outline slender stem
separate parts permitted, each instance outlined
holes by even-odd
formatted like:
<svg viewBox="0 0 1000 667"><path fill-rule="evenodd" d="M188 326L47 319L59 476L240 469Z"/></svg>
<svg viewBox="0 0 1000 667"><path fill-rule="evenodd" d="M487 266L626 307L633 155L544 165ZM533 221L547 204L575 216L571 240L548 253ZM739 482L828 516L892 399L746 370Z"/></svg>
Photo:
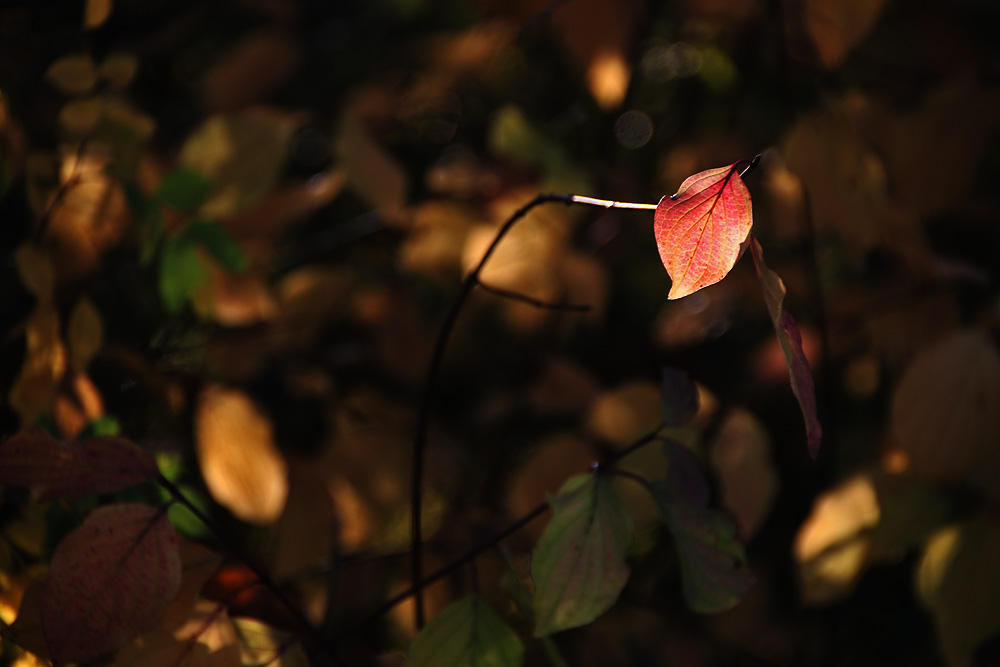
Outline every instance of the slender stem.
<svg viewBox="0 0 1000 667"><path fill-rule="evenodd" d="M502 288L492 286L484 283L480 280L477 284L482 289L487 292L506 298L523 302L536 307L545 309L571 311L572 312L587 312L591 310L590 305L580 304L574 304L551 302L541 300L516 292Z"/></svg>
<svg viewBox="0 0 1000 667"><path fill-rule="evenodd" d="M415 595L415 619L418 630L423 627L425 619L423 599L423 588L420 584L423 576L422 541L422 489L431 405L448 341L462 309L474 287L479 283L479 275L503 238L515 224L536 206L549 202L590 205L599 207L654 210L656 205L603 200L569 194L540 194L514 212L501 226L477 265L464 279L447 313L435 343L429 365L416 423L411 484L411 592L406 596Z"/></svg>
<svg viewBox="0 0 1000 667"><path fill-rule="evenodd" d="M603 473L628 479L646 488L648 488L650 484L649 480L633 472L627 470L615 468L602 468Z"/></svg>
<svg viewBox="0 0 1000 667"><path fill-rule="evenodd" d="M217 524L196 506L191 500L186 497L176 485L161 474L157 479L158 484L170 493L171 497L193 514L220 540L228 551L240 559L254 574L259 579L259 584L268 589L271 593L288 611L291 615L309 634L312 640L321 644L323 640L322 634L309 620L300 609L273 578L268 571L240 549Z"/></svg>

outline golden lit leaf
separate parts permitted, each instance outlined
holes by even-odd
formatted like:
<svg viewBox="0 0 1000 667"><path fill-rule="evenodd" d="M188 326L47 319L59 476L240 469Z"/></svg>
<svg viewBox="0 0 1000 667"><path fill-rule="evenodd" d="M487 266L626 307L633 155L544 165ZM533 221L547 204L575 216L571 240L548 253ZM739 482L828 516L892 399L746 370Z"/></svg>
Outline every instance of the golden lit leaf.
<svg viewBox="0 0 1000 667"><path fill-rule="evenodd" d="M795 542L794 553L798 566L801 595L806 604L825 604L849 595L867 562L872 544L871 533L880 521L881 509L871 475L858 475L819 496L809 517L801 527Z"/></svg>
<svg viewBox="0 0 1000 667"><path fill-rule="evenodd" d="M72 55L63 57L56 61L46 70L45 77L52 85L62 92L69 95L79 95L90 91L97 84L97 69L92 59L86 55Z"/></svg>
<svg viewBox="0 0 1000 667"><path fill-rule="evenodd" d="M169 603L176 595L181 581L181 564L178 549L178 537L167 517L166 508L130 503L103 506L94 511L81 526L69 534L56 549L41 600L42 627L52 658L58 661L85 661L127 645L139 634L156 626Z"/></svg>
<svg viewBox="0 0 1000 667"><path fill-rule="evenodd" d="M598 436L620 447L626 446L648 433L659 425L662 420L660 404L661 391L659 386L654 382L635 381L607 391L596 399L590 409L588 424L589 429Z"/></svg>
<svg viewBox="0 0 1000 667"><path fill-rule="evenodd" d="M1000 356L989 338L979 331L963 331L953 335L924 350L911 364L897 386L892 404L891 429L895 447L909 458L909 472L935 479L947 480L968 479L969 474L994 480L998 470L997 451L1000 440Z"/></svg>
<svg viewBox="0 0 1000 667"><path fill-rule="evenodd" d="M83 26L85 30L91 30L100 27L108 18L113 8L113 0L86 0L84 15Z"/></svg>
<svg viewBox="0 0 1000 667"><path fill-rule="evenodd" d="M103 326L99 313L89 298L84 297L77 302L70 315L66 335L70 362L74 370L82 373L102 345L103 333Z"/></svg>
<svg viewBox="0 0 1000 667"><path fill-rule="evenodd" d="M295 642L292 635L250 618L235 618L233 622L239 645L241 664L247 667L266 665L273 667L310 667L310 662L300 642Z"/></svg>
<svg viewBox="0 0 1000 667"><path fill-rule="evenodd" d="M883 9L883 0L806 0L804 8L804 18L807 29L815 45L821 62L828 68L835 68L845 60L848 54L868 33L874 26Z"/></svg>
<svg viewBox="0 0 1000 667"><path fill-rule="evenodd" d="M49 658L49 650L42 627L42 599L48 577L48 573L43 573L29 582L22 596L16 620L3 635L4 640L12 641L22 648L46 660Z"/></svg>
<svg viewBox="0 0 1000 667"><path fill-rule="evenodd" d="M197 402L195 418L196 448L204 479L214 499L242 520L255 523L270 523L278 519L285 503L288 492L287 464L275 444L272 425L247 395L238 390L216 385L210 385L204 389Z"/></svg>
<svg viewBox="0 0 1000 667"><path fill-rule="evenodd" d="M26 325L26 355L20 372L9 394L10 405L18 412L23 426L33 426L38 418L51 410L58 386L67 366L66 351L60 338L58 313L53 305L35 310Z"/></svg>
<svg viewBox="0 0 1000 667"><path fill-rule="evenodd" d="M1000 599L997 594L996 579L996 565L1000 557L1000 527L994 517L980 514L959 524L947 527L939 531L927 542L917 573L917 590L922 600L934 616L943 651L951 666L981 664L972 660L977 647L1000 631Z"/></svg>

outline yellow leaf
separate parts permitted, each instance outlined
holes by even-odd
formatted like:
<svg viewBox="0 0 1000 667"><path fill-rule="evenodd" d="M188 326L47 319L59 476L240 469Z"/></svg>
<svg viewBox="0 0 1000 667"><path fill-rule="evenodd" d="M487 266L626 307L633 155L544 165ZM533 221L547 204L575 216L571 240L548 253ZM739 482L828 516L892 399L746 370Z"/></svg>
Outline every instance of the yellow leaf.
<svg viewBox="0 0 1000 667"><path fill-rule="evenodd" d="M210 384L201 394L196 407L195 422L197 453L205 481L214 499L242 520L254 523L270 523L278 519L284 506L288 492L288 475L286 461L275 445L272 425L247 395L238 390Z"/></svg>
<svg viewBox="0 0 1000 667"><path fill-rule="evenodd" d="M80 54L63 57L53 63L48 69L45 74L46 79L56 88L67 95L77 95L86 93L93 89L97 82L97 71L93 60L87 55Z"/></svg>
<svg viewBox="0 0 1000 667"><path fill-rule="evenodd" d="M11 406L19 413L22 426L34 425L38 418L50 410L60 381L66 369L66 352L59 334L59 316L54 306L46 306L36 310L26 324L26 356L19 375L10 391L9 398Z"/></svg>
<svg viewBox="0 0 1000 667"><path fill-rule="evenodd" d="M99 67L99 75L113 90L124 90L134 78L139 66L139 62L134 56L124 53L113 53L106 57Z"/></svg>
<svg viewBox="0 0 1000 667"><path fill-rule="evenodd" d="M83 372L101 346L103 335L103 326L99 313L89 298L84 297L77 302L70 314L67 331L67 345L69 349L69 358L74 371Z"/></svg>

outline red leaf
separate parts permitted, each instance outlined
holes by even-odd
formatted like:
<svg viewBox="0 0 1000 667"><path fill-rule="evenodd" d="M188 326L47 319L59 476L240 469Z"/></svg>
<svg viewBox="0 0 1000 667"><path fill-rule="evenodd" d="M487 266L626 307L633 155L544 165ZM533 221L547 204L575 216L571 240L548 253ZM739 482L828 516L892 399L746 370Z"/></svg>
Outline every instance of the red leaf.
<svg viewBox="0 0 1000 667"><path fill-rule="evenodd" d="M751 249L755 266L776 333L790 376L792 390L798 400L805 421L808 447L811 457L815 458L818 454L822 436L822 430L817 414L814 384L808 361L803 351L801 336L795 320L783 307L786 289L780 277L764 263L761 245L751 236Z"/></svg>
<svg viewBox="0 0 1000 667"><path fill-rule="evenodd" d="M0 446L0 484L31 487L39 500L58 498L69 499L96 493L110 493L157 477L158 470L155 458L125 438L108 436L92 438L77 442L63 442L36 428L15 435Z"/></svg>
<svg viewBox="0 0 1000 667"><path fill-rule="evenodd" d="M673 282L667 299L678 299L719 281L727 275L738 259L753 224L750 195L735 165L704 171L685 180L675 195L661 199L655 212L654 230L661 259Z"/></svg>
<svg viewBox="0 0 1000 667"><path fill-rule="evenodd" d="M82 662L123 647L140 634L156 626L168 604L177 594L181 579L181 564L177 534L169 522L165 509L141 504L113 504L94 511L81 526L68 535L55 551L43 593L41 614L42 626L52 658L56 661Z"/></svg>

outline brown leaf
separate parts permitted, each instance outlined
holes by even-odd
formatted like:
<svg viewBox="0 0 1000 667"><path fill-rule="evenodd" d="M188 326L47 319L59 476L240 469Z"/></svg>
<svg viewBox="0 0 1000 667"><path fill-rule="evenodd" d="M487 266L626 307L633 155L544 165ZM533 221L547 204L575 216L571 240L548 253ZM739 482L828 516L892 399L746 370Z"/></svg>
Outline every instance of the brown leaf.
<svg viewBox="0 0 1000 667"><path fill-rule="evenodd" d="M51 260L47 254L34 246L25 244L19 247L15 254L15 261L19 277L25 286L37 299L41 303L48 303L54 296L55 274Z"/></svg>
<svg viewBox="0 0 1000 667"><path fill-rule="evenodd" d="M389 221L395 219L407 203L409 186L407 174L395 158L371 134L361 121L349 112L341 120L338 130L335 149L340 166L345 172L352 188L370 205Z"/></svg>
<svg viewBox="0 0 1000 667"><path fill-rule="evenodd" d="M242 520L255 523L271 523L279 517L288 495L287 464L275 445L272 425L248 396L239 390L216 385L208 385L199 396L195 410L195 428L197 453L203 476L214 499Z"/></svg>
<svg viewBox="0 0 1000 667"><path fill-rule="evenodd" d="M46 70L45 77L55 88L68 95L76 95L85 93L91 90L97 83L97 70L93 61L88 55L71 55L63 57L56 61Z"/></svg>
<svg viewBox="0 0 1000 667"><path fill-rule="evenodd" d="M726 415L710 447L712 466L721 486L721 505L734 517L740 539L745 542L752 538L768 515L778 491L778 477L771 460L771 440L763 424L748 410L741 408L732 408Z"/></svg>
<svg viewBox="0 0 1000 667"><path fill-rule="evenodd" d="M805 0L804 18L807 29L816 47L821 62L828 68L835 68L845 60L848 54L868 33L874 26L882 11L884 0Z"/></svg>
<svg viewBox="0 0 1000 667"><path fill-rule="evenodd" d="M122 647L158 623L169 602L177 593L181 579L181 565L178 549L178 537L167 517L165 509L141 504L123 503L103 507L93 512L82 525L67 536L55 551L42 599L42 627L53 659L60 661L85 661Z"/></svg>
<svg viewBox="0 0 1000 667"><path fill-rule="evenodd" d="M49 660L49 649L42 628L41 614L43 593L48 576L47 572L31 580L23 594L16 619L9 629L4 633L3 638L13 642L23 649L28 651L45 660Z"/></svg>
<svg viewBox="0 0 1000 667"><path fill-rule="evenodd" d="M178 624L162 624L155 629L142 635L118 653L113 667L234 667L240 667L240 651L233 625L223 604L207 600L199 600L189 615Z"/></svg>
<svg viewBox="0 0 1000 667"><path fill-rule="evenodd" d="M84 372L90 361L101 347L103 335L103 326L100 315L94 305L88 298L84 297L77 302L70 315L66 335L70 362L74 370L78 372Z"/></svg>
<svg viewBox="0 0 1000 667"><path fill-rule="evenodd" d="M113 0L86 0L83 26L85 30L91 30L99 27L108 19L113 7Z"/></svg>
<svg viewBox="0 0 1000 667"><path fill-rule="evenodd" d="M262 100L288 79L294 72L300 60L300 46L290 35L274 31L261 31L247 36L234 48L209 69L201 83L206 106L213 111L230 112Z"/></svg>

